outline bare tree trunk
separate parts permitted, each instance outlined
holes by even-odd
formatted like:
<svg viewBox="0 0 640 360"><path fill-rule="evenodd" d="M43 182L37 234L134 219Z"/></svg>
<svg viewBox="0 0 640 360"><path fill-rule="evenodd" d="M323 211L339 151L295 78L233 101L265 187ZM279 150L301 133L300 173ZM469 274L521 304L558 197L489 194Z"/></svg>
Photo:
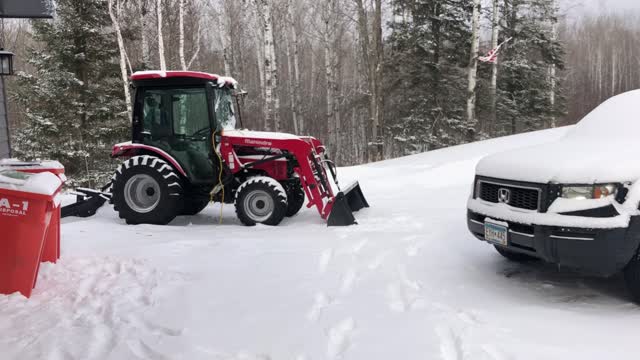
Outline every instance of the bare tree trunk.
<svg viewBox="0 0 640 360"><path fill-rule="evenodd" d="M333 67L331 62L333 57L331 53L331 43L330 34L332 28L328 19L325 20L324 43L325 74L326 84L326 95L325 99L326 109L326 122L327 126L329 143L334 154L337 152L337 142L336 135L337 131L336 124L334 122L334 104L335 98L333 80L334 82L332 71ZM329 16L333 16L330 13Z"/></svg>
<svg viewBox="0 0 640 360"><path fill-rule="evenodd" d="M479 42L479 33L480 11L481 4L479 0L474 0L473 3L472 28L470 58L468 73L467 105L466 107L467 125L471 128L475 127L476 121L476 93L477 73ZM468 130L466 138L471 142L474 138L474 131Z"/></svg>
<svg viewBox="0 0 640 360"><path fill-rule="evenodd" d="M490 116L490 123L486 130L491 136L495 135L496 129L496 123L497 117L496 113L497 109L497 89L498 67L497 61L492 64L492 68L490 84L490 99L491 103L490 108L491 113ZM499 0L493 0L492 26L491 49L497 48L498 44L500 15L499 14Z"/></svg>
<svg viewBox="0 0 640 360"><path fill-rule="evenodd" d="M120 27L120 20L122 13L122 5L120 0L116 0L116 14L113 10L113 0L108 0L109 15L115 30L116 34L120 57L120 67L126 104L126 107L129 119L132 119L132 104L128 81L127 65L126 60L126 51Z"/></svg>
<svg viewBox="0 0 640 360"><path fill-rule="evenodd" d="M272 15L272 5L271 0L254 0L258 8L258 13L262 18L262 22L264 38L263 46L264 52L265 89L266 114L267 116L266 120L267 124L273 124L273 130L277 132L280 128L279 112L280 102L278 94L278 86L277 65L275 51L273 22Z"/></svg>
<svg viewBox="0 0 640 360"><path fill-rule="evenodd" d="M373 53L374 62L372 70L374 76L375 98L375 112L373 128L375 129L378 146L378 159L382 159L384 151L383 146L383 128L384 124L383 119L383 107L384 103L382 87L383 78L383 71L382 67L383 59L382 16L382 0L375 0L373 31Z"/></svg>
<svg viewBox="0 0 640 360"><path fill-rule="evenodd" d="M293 14L295 2L290 0L288 2L288 12L287 14L289 26L289 30L287 34L287 55L289 67L290 92L291 96L293 122L295 133L298 134L304 129L304 124L303 120L299 118L300 111L299 106L300 78L299 71L299 47L297 30L294 16ZM293 69L291 69L291 57L290 53L291 49L293 53Z"/></svg>
<svg viewBox="0 0 640 360"><path fill-rule="evenodd" d="M151 61L147 31L148 10L147 7L147 0L139 0L138 4L140 13L140 33L141 39L142 65L143 69L149 69L151 66Z"/></svg>
<svg viewBox="0 0 640 360"><path fill-rule="evenodd" d="M288 86L291 107L292 117L293 132L298 135L298 126L296 108L296 93L294 87L295 80L294 79L293 68L291 56L291 42L290 38L291 36L289 32L285 33L286 41L286 56L287 60Z"/></svg>
<svg viewBox="0 0 640 360"><path fill-rule="evenodd" d="M185 51L184 47L185 43L184 24L184 6L185 8L184 0L179 0L179 58L182 70L187 71L187 65L185 57Z"/></svg>
<svg viewBox="0 0 640 360"><path fill-rule="evenodd" d="M164 44L162 25L163 21L162 16L162 0L156 0L157 23L158 37L158 47L160 67L160 71L166 71L166 64Z"/></svg>
<svg viewBox="0 0 640 360"><path fill-rule="evenodd" d="M201 46L200 41L201 43L201 30L200 23L198 23L197 34L196 36L195 47L194 53L193 53L191 58L187 64L187 69L190 69L195 60L197 59L200 51Z"/></svg>
<svg viewBox="0 0 640 360"><path fill-rule="evenodd" d="M382 130L383 126L383 113L382 72L383 53L382 24L382 5L381 0L374 0L374 19L371 30L372 36L369 38L369 23L366 9L363 0L354 0L356 4L358 16L358 34L361 47L363 62L367 70L366 74L369 93L369 113L371 124L371 143L369 160L374 161L381 159L383 152Z"/></svg>
<svg viewBox="0 0 640 360"><path fill-rule="evenodd" d="M556 65L552 63L549 67L550 86L549 89L549 100L552 113L550 119L550 127L553 128L557 127L557 122L555 114L556 94ZM558 37L558 26L556 17L555 0L552 0L551 5L554 12L552 19L552 32L551 37L552 41L556 41Z"/></svg>

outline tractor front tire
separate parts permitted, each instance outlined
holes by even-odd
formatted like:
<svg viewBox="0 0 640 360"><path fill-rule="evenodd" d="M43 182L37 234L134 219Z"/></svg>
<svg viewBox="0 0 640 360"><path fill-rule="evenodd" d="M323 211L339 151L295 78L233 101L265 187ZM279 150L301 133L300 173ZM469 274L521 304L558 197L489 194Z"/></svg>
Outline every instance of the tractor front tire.
<svg viewBox="0 0 640 360"><path fill-rule="evenodd" d="M304 204L305 200L305 193L299 183L297 183L287 187L286 189L288 205L286 213L286 217L291 217L297 214L300 210Z"/></svg>
<svg viewBox="0 0 640 360"><path fill-rule="evenodd" d="M182 209L181 215L187 215L189 216L196 215L206 208L209 203L210 202L208 198L188 198L188 197L184 199L183 211Z"/></svg>
<svg viewBox="0 0 640 360"><path fill-rule="evenodd" d="M288 205L286 192L280 183L269 177L260 176L251 178L243 183L236 191L235 205L238 218L244 225L253 226L259 223L274 226L278 225L283 219L286 216Z"/></svg>
<svg viewBox="0 0 640 360"><path fill-rule="evenodd" d="M113 178L113 190L112 201L121 218L125 220L127 224L148 224L165 225L172 221L183 210L183 193L182 180L171 165L162 159L154 156L144 155L133 157L125 161L117 170Z"/></svg>

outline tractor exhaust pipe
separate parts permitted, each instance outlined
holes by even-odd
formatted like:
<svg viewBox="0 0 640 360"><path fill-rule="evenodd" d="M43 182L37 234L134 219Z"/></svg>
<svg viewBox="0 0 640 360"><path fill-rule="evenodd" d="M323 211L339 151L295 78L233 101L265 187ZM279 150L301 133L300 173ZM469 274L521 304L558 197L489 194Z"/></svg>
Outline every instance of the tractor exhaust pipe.
<svg viewBox="0 0 640 360"><path fill-rule="evenodd" d="M337 194L330 214L328 220L328 226L347 226L357 224L353 212L369 206L368 202L364 196L360 186L358 182L355 182L345 190L341 191Z"/></svg>

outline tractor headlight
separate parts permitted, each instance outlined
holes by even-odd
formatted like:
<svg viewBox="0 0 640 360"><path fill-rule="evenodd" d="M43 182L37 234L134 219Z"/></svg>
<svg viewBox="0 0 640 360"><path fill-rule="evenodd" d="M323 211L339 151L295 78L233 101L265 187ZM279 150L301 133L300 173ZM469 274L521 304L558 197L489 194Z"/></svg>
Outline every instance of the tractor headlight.
<svg viewBox="0 0 640 360"><path fill-rule="evenodd" d="M617 188L617 184L600 184L602 185L579 186L563 186L562 191L561 197L569 199L598 199L606 197L615 194Z"/></svg>

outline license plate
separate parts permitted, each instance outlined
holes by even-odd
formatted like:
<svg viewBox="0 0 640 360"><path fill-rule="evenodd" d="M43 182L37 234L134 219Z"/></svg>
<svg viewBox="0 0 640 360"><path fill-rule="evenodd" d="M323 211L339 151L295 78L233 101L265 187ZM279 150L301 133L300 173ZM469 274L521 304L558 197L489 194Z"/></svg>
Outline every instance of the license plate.
<svg viewBox="0 0 640 360"><path fill-rule="evenodd" d="M500 245L507 246L508 242L508 228L504 226L496 224L490 222L486 222L484 227L485 231L485 240Z"/></svg>

